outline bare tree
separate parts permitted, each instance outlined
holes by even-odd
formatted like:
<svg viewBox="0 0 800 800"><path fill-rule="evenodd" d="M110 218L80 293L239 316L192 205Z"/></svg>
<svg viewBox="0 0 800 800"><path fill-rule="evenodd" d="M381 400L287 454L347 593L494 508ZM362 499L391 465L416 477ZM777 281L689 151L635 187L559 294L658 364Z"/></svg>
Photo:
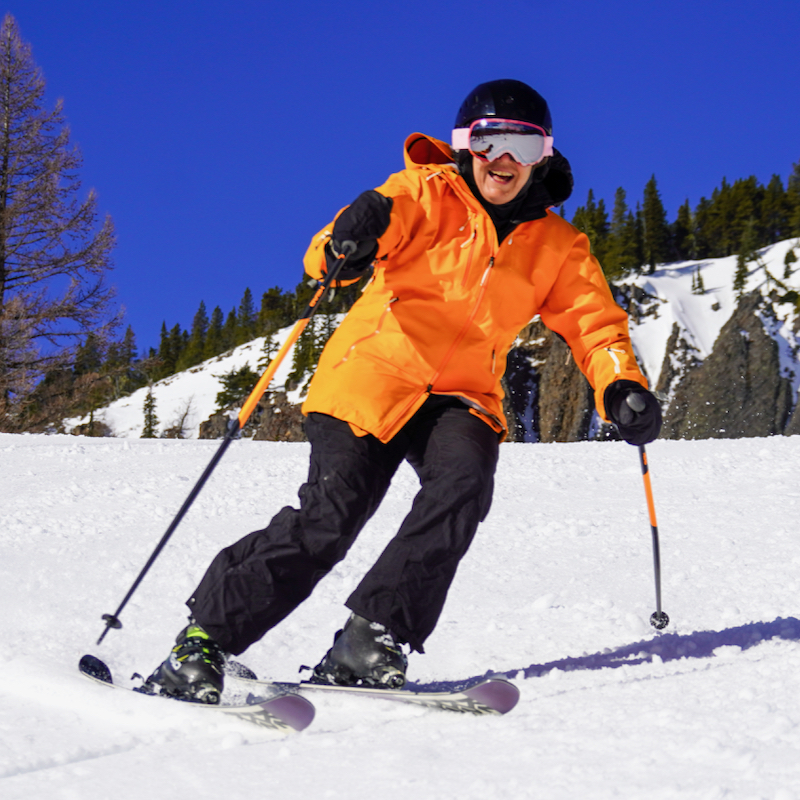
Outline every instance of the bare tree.
<svg viewBox="0 0 800 800"><path fill-rule="evenodd" d="M188 434L190 425L189 424L190 420L193 415L193 397L189 397L182 409L178 409L177 414L172 423L161 433L161 438L170 439L185 439Z"/></svg>
<svg viewBox="0 0 800 800"><path fill-rule="evenodd" d="M33 60L30 46L21 40L15 19L7 13L0 27L0 430L18 430L27 397L42 376L69 363L75 344L90 331L104 341L118 322L112 307L113 290L104 283L111 267L110 254L115 242L113 223L108 216L98 228L95 191L90 191L82 202L76 197L81 185L77 173L82 162L77 147L71 146L60 100L50 112L43 107L45 82Z"/></svg>

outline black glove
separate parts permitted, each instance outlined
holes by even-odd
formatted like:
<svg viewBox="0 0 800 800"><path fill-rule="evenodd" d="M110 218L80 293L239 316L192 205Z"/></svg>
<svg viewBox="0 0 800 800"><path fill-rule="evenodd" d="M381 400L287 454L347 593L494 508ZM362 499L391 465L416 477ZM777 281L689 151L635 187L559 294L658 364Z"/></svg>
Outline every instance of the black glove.
<svg viewBox="0 0 800 800"><path fill-rule="evenodd" d="M356 245L356 249L349 257L341 277L347 278L351 272L357 274L368 268L378 250L378 238L384 234L389 225L393 199L382 195L374 190L369 190L358 196L354 202L341 213L334 223L332 238L326 252L329 264L344 252L343 243L350 241Z"/></svg>
<svg viewBox="0 0 800 800"><path fill-rule="evenodd" d="M636 382L628 380L620 380L614 382L607 387L604 394L604 403L607 415L616 426L623 439L632 445L644 445L656 439L662 427L662 413L658 402L653 394Z"/></svg>

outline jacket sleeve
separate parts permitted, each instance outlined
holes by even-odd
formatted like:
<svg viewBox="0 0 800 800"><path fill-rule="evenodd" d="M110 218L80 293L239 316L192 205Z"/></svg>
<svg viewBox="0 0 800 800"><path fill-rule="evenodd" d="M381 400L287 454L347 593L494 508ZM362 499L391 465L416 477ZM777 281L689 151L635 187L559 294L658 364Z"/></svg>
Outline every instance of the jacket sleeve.
<svg viewBox="0 0 800 800"><path fill-rule="evenodd" d="M577 236L568 251L553 285L540 311L541 317L546 326L563 337L569 345L577 364L593 388L596 407L601 417L608 422L603 400L605 389L614 381L623 379L632 380L647 388L648 384L637 363L629 335L627 314L615 301L599 264L590 251L588 237L576 231Z"/></svg>

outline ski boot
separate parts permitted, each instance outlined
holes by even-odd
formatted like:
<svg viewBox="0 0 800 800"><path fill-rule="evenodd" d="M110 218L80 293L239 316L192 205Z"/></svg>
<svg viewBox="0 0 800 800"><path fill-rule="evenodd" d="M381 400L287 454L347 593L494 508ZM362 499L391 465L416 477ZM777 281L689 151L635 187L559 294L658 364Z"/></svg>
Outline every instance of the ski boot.
<svg viewBox="0 0 800 800"><path fill-rule="evenodd" d="M139 690L144 693L164 695L187 701L214 705L219 704L223 688L223 674L226 658L224 653L213 639L199 626L192 623L178 635L169 657L156 669Z"/></svg>
<svg viewBox="0 0 800 800"><path fill-rule="evenodd" d="M311 683L317 683L350 686L365 686L397 689L402 687L406 680L407 658L394 634L380 623L370 621L352 613L343 629L335 635L334 644L320 663L314 668Z"/></svg>

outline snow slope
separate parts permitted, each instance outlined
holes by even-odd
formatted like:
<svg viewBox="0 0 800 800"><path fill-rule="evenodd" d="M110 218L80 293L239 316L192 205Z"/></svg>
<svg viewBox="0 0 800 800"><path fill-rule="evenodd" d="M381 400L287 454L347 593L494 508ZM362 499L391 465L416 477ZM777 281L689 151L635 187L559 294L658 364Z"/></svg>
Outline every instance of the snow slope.
<svg viewBox="0 0 800 800"><path fill-rule="evenodd" d="M646 316L637 324L631 324L631 335L639 361L653 384L657 382L664 358L667 341L676 322L687 334L687 340L697 348L699 358L704 359L709 355L722 328L735 310L737 301L733 286L737 259L735 255L724 258L674 263L659 266L653 275L641 275L631 282L661 301L657 317ZM800 291L800 269L796 269L789 278L784 279L784 260L788 251L793 248L800 257L800 239L790 239L759 250L761 265L751 264L744 292L759 291L766 296L777 287L779 295L785 292L768 279L767 272L790 289ZM795 351L799 343L789 324L794 318L794 311L789 303L776 306L780 324L768 331L779 343L783 370L791 371L795 397L800 384L800 372ZM692 282L699 269L706 292L702 294L692 294Z"/></svg>
<svg viewBox="0 0 800 800"><path fill-rule="evenodd" d="M0 435L3 499L0 509L0 793L3 800L157 800L176 797L241 799L384 798L391 800L526 798L679 798L800 799L800 556L797 531L800 436L742 440L658 441L648 447L661 540L664 606L672 621L662 634L648 626L654 602L651 538L636 450L623 443L503 444L494 505L460 571L440 623L422 655L411 656L410 679L415 682L454 681L495 671L513 678L523 693L518 707L503 718L477 718L338 696L316 698L317 718L306 732L283 737L237 720L208 720L192 708L97 687L77 674L77 661L87 651L106 659L120 678L152 669L166 654L185 617L183 605L216 550L265 523L282 505L293 503L306 469L307 445L236 441L122 615L123 625L97 646L102 614L114 611L215 450L217 442ZM406 467L349 555L298 611L242 657L262 676L293 680L300 664L316 664L347 615L342 602L401 521L417 488L416 477Z"/></svg>
<svg viewBox="0 0 800 800"><path fill-rule="evenodd" d="M736 257L661 265L653 275L639 276L628 282L639 286L659 300L658 316L646 316L637 324L631 324L631 337L640 363L653 384L657 382L663 361L667 342L675 322L687 331L689 341L697 347L701 358L709 355L721 328L735 310L736 300L732 287L736 266ZM264 338L259 338L223 356L212 359L186 372L159 381L153 388L160 431L173 425L189 406L189 438L197 438L199 424L214 413L217 393L222 389L218 377L248 363L255 370L263 357ZM117 437L139 438L144 421L143 406L147 392L144 388L113 403L96 416L112 428ZM764 248L761 252L762 266L752 268L745 291L759 290L767 294L770 288L766 281L765 268L775 277L782 281L785 255L792 246L800 256L800 240L792 239ZM797 338L789 326L793 318L790 305L779 306L779 320L771 324L770 333L780 344L784 370L793 374L794 395L800 387L800 372L797 368ZM271 387L282 389L291 370L292 357L290 352L277 372ZM699 267L706 291L703 295L691 294L692 280ZM800 267L784 282L788 288L800 291ZM279 347L289 335L291 327L275 335ZM67 421L66 431L87 419ZM302 400L295 392L290 398L294 403Z"/></svg>

